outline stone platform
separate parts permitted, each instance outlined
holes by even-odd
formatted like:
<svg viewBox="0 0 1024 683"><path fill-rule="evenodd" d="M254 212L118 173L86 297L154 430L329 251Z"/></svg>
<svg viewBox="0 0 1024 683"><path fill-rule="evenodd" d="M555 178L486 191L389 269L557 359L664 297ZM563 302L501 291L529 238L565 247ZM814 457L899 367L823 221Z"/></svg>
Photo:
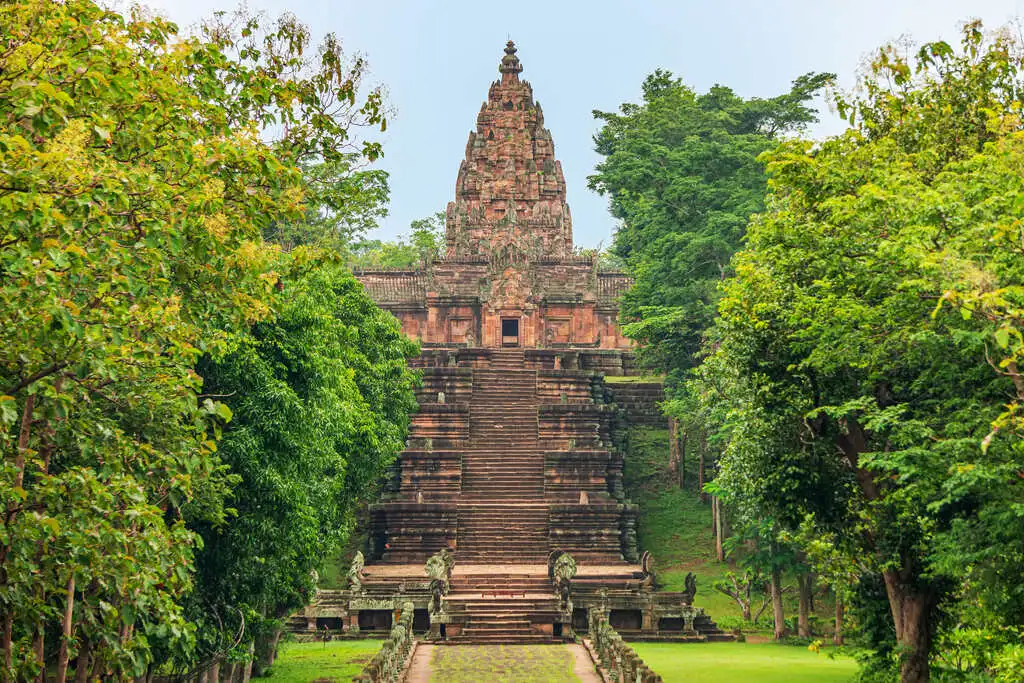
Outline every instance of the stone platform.
<svg viewBox="0 0 1024 683"><path fill-rule="evenodd" d="M609 387L603 377L635 373L633 342L622 334L618 321L619 298L631 285L625 273L602 271L596 255L575 252L564 177L540 108L510 40L477 119L456 178L455 197L446 210L446 254L412 269L357 272L368 294L400 321L404 333L420 342L424 351L410 364L422 370L422 384L405 451L394 465L379 501L370 510L368 547L353 562L346 591L322 591L316 603L291 621L292 628L308 633L325 626L351 635L389 630L397 607L410 600L415 608L413 627L438 643L550 643L574 639L574 631L587 628L589 610L607 610L611 625L625 635L699 639L725 637L693 603L695 589L682 593L656 593L650 559L637 548L637 507L623 495L623 472L628 422L659 424L660 384Z"/></svg>
<svg viewBox="0 0 1024 683"><path fill-rule="evenodd" d="M728 639L693 602L693 594L654 592L649 562L641 563L636 542L636 508L625 499L622 490L624 410L615 404L600 372L570 367L560 358L558 370L537 367L521 349L473 349L461 354L445 349L427 350L419 360L424 378L406 452L398 462L382 501L371 509L371 544L351 590L321 592L318 602L291 621L292 630L309 632L325 626L352 634L387 631L395 608L408 599L416 606L415 628L441 643L548 643L572 640L576 631L586 629L589 608L603 608L622 635L677 640ZM426 569L427 560L443 551L452 563L447 574L429 576ZM572 576L559 575L553 562L563 553L572 558Z"/></svg>

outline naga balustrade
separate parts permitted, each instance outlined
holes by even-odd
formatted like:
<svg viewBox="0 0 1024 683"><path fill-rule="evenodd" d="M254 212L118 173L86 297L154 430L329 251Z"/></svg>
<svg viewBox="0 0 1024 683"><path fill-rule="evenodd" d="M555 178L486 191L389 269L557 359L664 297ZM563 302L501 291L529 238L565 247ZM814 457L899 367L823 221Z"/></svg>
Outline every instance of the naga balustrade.
<svg viewBox="0 0 1024 683"><path fill-rule="evenodd" d="M413 642L412 627L414 608L413 602L406 602L402 605L398 622L392 629L388 638L374 657L352 681L365 683L397 683L401 676L412 649Z"/></svg>
<svg viewBox="0 0 1024 683"><path fill-rule="evenodd" d="M595 609L589 612L589 639L599 659L599 665L608 683L663 683L661 676L649 668L630 646L624 642L621 636L609 623L607 614L603 610Z"/></svg>

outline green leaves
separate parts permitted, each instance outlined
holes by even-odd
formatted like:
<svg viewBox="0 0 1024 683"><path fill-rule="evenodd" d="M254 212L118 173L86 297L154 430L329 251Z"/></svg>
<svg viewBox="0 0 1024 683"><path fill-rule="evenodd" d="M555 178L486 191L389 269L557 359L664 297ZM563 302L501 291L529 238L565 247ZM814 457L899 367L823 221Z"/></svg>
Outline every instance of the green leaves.
<svg viewBox="0 0 1024 683"><path fill-rule="evenodd" d="M412 388L415 377L405 363L417 349L401 335L397 321L374 305L357 281L336 264L315 261L305 264L293 263L294 271L285 276L286 290L274 319L255 325L224 358L205 358L199 368L206 390L225 397L223 407L231 406L234 417L220 443L219 455L243 481L233 490L237 517L224 529L214 529L194 520L205 541L198 558L197 590L201 598L195 620L203 622L211 607L226 615L236 608L250 609L266 618L280 618L306 603L314 588L312 575L349 535L357 504L367 501L373 486L404 445L408 416L415 406Z"/></svg>
<svg viewBox="0 0 1024 683"><path fill-rule="evenodd" d="M362 62L346 63L335 39L324 44L325 62L309 55L309 30L294 19L211 22L196 36L179 36L175 25L135 10L124 16L86 0L5 2L0 27L6 45L0 59L0 319L0 446L3 450L0 503L6 506L0 533L0 613L13 616L13 665L1 678L24 679L36 666L29 647L37 629L59 634L69 572L77 579L70 651L90 646L104 678L129 678L142 674L155 649L188 657L196 630L184 622L180 603L190 587L196 534L180 523L185 511L195 523L223 526L230 487L239 482L217 457L216 437L232 419L232 408L220 397L198 397L202 380L194 369L202 352L221 357L231 352L240 332L274 316L280 250L262 243L266 227L303 220L307 195L339 216L363 191L377 194L352 213L354 223L380 210L382 178L352 172L364 161L348 130L351 125L380 126L385 110L378 91L361 97ZM344 182L325 177L320 186L303 176L303 168L334 161Z"/></svg>
<svg viewBox="0 0 1024 683"><path fill-rule="evenodd" d="M1019 113L1024 74L1019 48L1006 34L984 39L977 24L966 25L961 51L942 43L927 44L913 61L891 46L880 50L855 99L839 101L857 128L815 146L794 140L761 157L772 179L765 211L750 221L746 247L734 257L735 276L725 281L712 353L698 373L697 390L723 383L732 408L711 413L726 441L719 484L752 517L763 514L793 524L810 515L818 532L831 534L838 555L859 558L863 573L884 573L892 612L923 595L935 605L964 580L965 600L1001 604L1002 618L1017 619L1024 594L1004 579L1023 567L1020 520L1008 513L1021 501L1020 386L1016 362L1021 352L1023 263L1020 256L1023 143ZM909 653L921 646L896 623L896 636ZM928 628L934 615L926 612L913 628Z"/></svg>
<svg viewBox="0 0 1024 683"><path fill-rule="evenodd" d="M644 81L642 104L623 104L619 113L593 112L604 125L595 138L596 149L604 158L588 181L590 188L609 196L612 214L623 221L615 237L614 250L637 281L621 302L627 334L646 344L641 353L662 370L692 369L704 335L714 319L718 283L730 273L729 259L741 243L749 215L762 210L767 181L759 155L774 147L779 136L814 120L814 111L806 105L828 78L824 75L809 75L797 80L791 93L769 100L741 98L721 85L700 96L669 73L659 69Z"/></svg>

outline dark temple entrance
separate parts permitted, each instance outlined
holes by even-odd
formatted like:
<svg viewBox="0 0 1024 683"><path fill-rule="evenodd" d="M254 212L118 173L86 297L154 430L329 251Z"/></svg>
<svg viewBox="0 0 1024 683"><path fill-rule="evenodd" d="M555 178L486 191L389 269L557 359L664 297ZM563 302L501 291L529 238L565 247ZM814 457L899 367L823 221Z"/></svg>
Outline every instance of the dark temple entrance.
<svg viewBox="0 0 1024 683"><path fill-rule="evenodd" d="M502 347L514 347L519 346L519 318L502 318L501 323Z"/></svg>

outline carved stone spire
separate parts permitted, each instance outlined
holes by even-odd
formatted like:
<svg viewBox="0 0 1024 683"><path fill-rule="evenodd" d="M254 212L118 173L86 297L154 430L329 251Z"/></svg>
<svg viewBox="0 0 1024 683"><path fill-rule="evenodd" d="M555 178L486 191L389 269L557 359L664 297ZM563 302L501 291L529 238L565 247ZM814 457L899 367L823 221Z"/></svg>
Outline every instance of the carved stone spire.
<svg viewBox="0 0 1024 683"><path fill-rule="evenodd" d="M502 85L507 84L513 81L518 82L518 74L522 72L522 66L519 60L516 56L517 51L513 41L508 40L505 50L505 55L502 59L499 67L499 71L502 75Z"/></svg>
<svg viewBox="0 0 1024 683"><path fill-rule="evenodd" d="M501 79L492 83L486 101L478 114L476 130L471 132L457 178L455 201L449 203L447 211L447 241L449 258L487 259L503 243L513 239L518 245L529 245L531 259L562 259L572 254L572 228L561 164L555 159L552 136L544 126L542 109L534 99L531 84L518 78L522 68L513 42L509 41L499 67Z"/></svg>

